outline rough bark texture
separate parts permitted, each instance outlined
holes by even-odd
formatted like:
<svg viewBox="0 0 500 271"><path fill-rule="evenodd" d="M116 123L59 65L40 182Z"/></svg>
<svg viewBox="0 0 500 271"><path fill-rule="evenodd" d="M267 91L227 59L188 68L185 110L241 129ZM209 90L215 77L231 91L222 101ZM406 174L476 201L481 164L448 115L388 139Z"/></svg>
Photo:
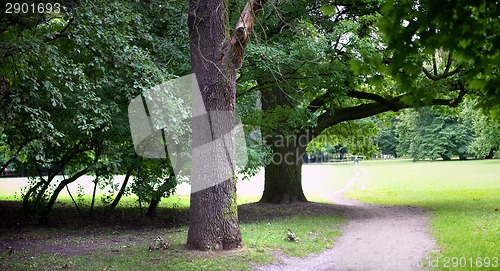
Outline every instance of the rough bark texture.
<svg viewBox="0 0 500 271"><path fill-rule="evenodd" d="M295 134L288 138L282 131L278 131L272 127L265 127L263 130L266 141L273 151L273 159L271 163L265 167L265 183L263 195L260 202L268 203L285 204L299 201L302 202L308 202L303 192L301 180L302 156L308 143L312 139L301 133ZM271 110L279 106L288 104L287 98L280 89L274 88L262 93L262 108L264 111Z"/></svg>
<svg viewBox="0 0 500 271"><path fill-rule="evenodd" d="M190 43L192 71L196 74L201 95L207 112L216 111L234 112L236 96L236 77L237 71L241 65L256 11L261 7L263 1L250 0L246 6L231 37L227 34L226 2L222 0L191 0L189 9L188 24L190 36ZM197 249L208 250L233 249L241 245L241 235L238 224L236 197L236 183L235 174L233 169L232 177L200 191L192 190L190 204L190 224L187 243L189 247ZM208 176L216 176L222 162L209 160L210 155L195 155L193 152L192 187L196 187L197 181L206 183L212 180L203 180ZM230 131L232 127L226 127L219 131L213 129L215 120L209 113L205 118L208 128L203 125L196 125L193 121L193 146L201 146L208 139L197 136L198 134L209 135L213 141L221 137L221 131ZM229 152L228 148L220 148L212 151L217 152ZM226 121L227 125L231 125L231 121Z"/></svg>
<svg viewBox="0 0 500 271"><path fill-rule="evenodd" d="M265 183L263 195L260 202L269 203L284 204L296 202L308 202L303 192L301 180L302 164L302 155L304 148L291 146L293 147L272 147L274 155L274 161L265 167Z"/></svg>

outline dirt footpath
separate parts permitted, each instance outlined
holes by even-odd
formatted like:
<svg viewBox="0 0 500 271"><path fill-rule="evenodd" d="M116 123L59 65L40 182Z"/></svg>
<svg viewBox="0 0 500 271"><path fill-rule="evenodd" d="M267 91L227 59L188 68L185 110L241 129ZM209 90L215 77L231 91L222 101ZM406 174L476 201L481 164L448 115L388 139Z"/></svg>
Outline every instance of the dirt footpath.
<svg viewBox="0 0 500 271"><path fill-rule="evenodd" d="M357 172L355 176L341 189L330 194L327 198L337 204L342 205L345 209L345 216L350 220L343 228L343 234L336 241L334 247L320 254L302 258L298 258L283 256L281 263L260 267L260 271L281 270L285 271L296 270L301 270L376 271L388 270L403 271L422 270L422 259L428 256L431 251L436 247L435 241L430 234L428 227L428 219L424 211L415 207L378 205L366 204L353 200L344 198L342 194L356 183L360 183L360 187L364 187L362 174Z"/></svg>

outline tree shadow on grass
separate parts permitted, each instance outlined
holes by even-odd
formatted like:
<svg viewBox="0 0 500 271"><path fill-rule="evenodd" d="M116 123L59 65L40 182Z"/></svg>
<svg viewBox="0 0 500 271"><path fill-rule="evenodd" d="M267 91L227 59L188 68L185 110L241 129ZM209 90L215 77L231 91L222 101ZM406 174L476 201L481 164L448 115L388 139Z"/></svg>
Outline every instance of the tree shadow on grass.
<svg viewBox="0 0 500 271"><path fill-rule="evenodd" d="M11 248L17 251L25 251L31 255L42 253L56 254L65 257L93 253L99 250L120 247L124 244L137 244L141 246L159 235L175 235L180 232L186 234L189 217L189 208L158 208L156 217L152 218L142 216L139 207L124 207L111 211L102 207L95 208L92 216L81 217L73 206L59 204L54 207L48 226L39 226L36 216L23 213L21 202L9 201L0 201L0 237L1 253L5 253L4 248ZM345 215L346 210L345 206L323 203L310 202L282 205L259 203L250 203L239 206L239 219L241 224L269 221L275 219L296 216L320 216L329 215L340 217Z"/></svg>
<svg viewBox="0 0 500 271"><path fill-rule="evenodd" d="M330 215L336 217L344 217L349 209L345 206L335 204L312 202L299 202L288 204L282 204L260 203L254 203L244 204L239 206L239 221L242 223L251 223L289 217L297 215L308 216L319 216Z"/></svg>
<svg viewBox="0 0 500 271"><path fill-rule="evenodd" d="M96 229L109 229L113 231L117 229L123 230L146 229L161 229L176 228L188 225L189 215L189 208L158 208L157 217L146 217L142 215L139 207L119 207L113 211L103 207L96 207L91 216L82 216L71 206L64 204L57 204L52 211L49 223L48 228L71 231L91 228ZM250 223L288 217L298 215L321 215L344 216L347 210L345 206L333 204L312 202L300 202L283 205L276 204L260 203L257 202L240 205L238 208L240 223ZM21 202L11 201L0 201L0 233L18 233L24 230L32 230L36 228L42 228L38 223L36 215L26 213L22 211L22 206Z"/></svg>
<svg viewBox="0 0 500 271"><path fill-rule="evenodd" d="M118 207L114 210L110 210L104 207L97 207L93 210L92 215L84 214L83 216L79 214L75 208L66 204L56 204L51 212L48 228L72 230L78 230L88 228L110 228L129 229L160 228L172 228L187 225L189 210L186 208L158 208L158 212L156 217L146 217L142 215L139 207ZM24 229L43 228L38 223L37 216L22 211L22 203L15 201L0 201L0 234L11 231L18 232Z"/></svg>

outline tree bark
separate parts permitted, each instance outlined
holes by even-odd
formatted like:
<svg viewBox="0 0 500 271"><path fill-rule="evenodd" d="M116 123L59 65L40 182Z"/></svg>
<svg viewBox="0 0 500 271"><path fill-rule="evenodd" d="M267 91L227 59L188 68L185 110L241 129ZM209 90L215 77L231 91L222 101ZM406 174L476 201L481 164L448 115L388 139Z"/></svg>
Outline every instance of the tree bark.
<svg viewBox="0 0 500 271"><path fill-rule="evenodd" d="M127 185L130 177L134 168L134 164L132 164L129 168L127 172L121 187L117 195L109 207L109 208L114 211L126 190Z"/></svg>
<svg viewBox="0 0 500 271"><path fill-rule="evenodd" d="M157 197L153 196L150 200L150 201L147 212L146 211L146 216L149 217L156 217L157 215L157 208L160 202L160 199Z"/></svg>
<svg viewBox="0 0 500 271"><path fill-rule="evenodd" d="M295 202L308 202L303 192L301 171L303 162L302 157L309 142L313 138L309 138L310 134L300 131L291 135L278 130L273 127L263 127L262 131L267 144L270 146L273 152L272 157L272 162L265 167L265 181L264 190L260 202L266 203L285 204ZM288 98L281 89L273 88L262 92L262 111L271 111L280 106L289 106Z"/></svg>
<svg viewBox="0 0 500 271"><path fill-rule="evenodd" d="M290 147L283 146L285 147L272 147L273 151L273 161L265 167L265 182L264 191L260 202L267 203L284 204L296 202L308 202L303 192L301 179L302 175L302 155L306 149L302 147L288 146Z"/></svg>
<svg viewBox="0 0 500 271"><path fill-rule="evenodd" d="M236 96L236 74L242 63L244 53L257 11L261 8L263 1L251 0L247 3L231 36L227 34L226 1L220 0L190 0L188 23L190 38L191 66L196 76L204 105L207 113L193 120L193 152L191 178L192 190L190 204L190 224L188 235L187 245L192 248L206 250L232 249L241 246L241 235L238 224L236 197L236 180L232 150L231 146L215 146L208 150L202 150L197 154L196 146L205 146L218 140L227 132L232 130L232 120L230 114L226 114L228 119L221 119L210 112L219 112L234 113ZM224 167L223 162L212 158L217 157L224 157L230 165L229 169ZM222 180L209 180L222 176ZM205 185L212 181L214 185ZM199 108L193 108L194 113ZM209 187L205 188L195 189L198 187Z"/></svg>

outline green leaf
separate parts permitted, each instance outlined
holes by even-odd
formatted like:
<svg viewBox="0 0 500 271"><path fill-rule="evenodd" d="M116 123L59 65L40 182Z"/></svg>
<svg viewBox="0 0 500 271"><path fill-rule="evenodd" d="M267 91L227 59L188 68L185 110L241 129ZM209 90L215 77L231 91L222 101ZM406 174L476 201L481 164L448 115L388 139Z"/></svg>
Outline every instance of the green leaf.
<svg viewBox="0 0 500 271"><path fill-rule="evenodd" d="M322 6L320 9L322 13L326 16L333 16L335 13L335 7L331 5L325 5L327 6Z"/></svg>
<svg viewBox="0 0 500 271"><path fill-rule="evenodd" d="M475 89L483 89L486 85L487 83L488 82L482 79L476 78L470 83L469 87Z"/></svg>
<svg viewBox="0 0 500 271"><path fill-rule="evenodd" d="M355 74L360 75L358 74L362 74L362 64L360 60L356 59L353 59L349 61L350 66L350 70Z"/></svg>

